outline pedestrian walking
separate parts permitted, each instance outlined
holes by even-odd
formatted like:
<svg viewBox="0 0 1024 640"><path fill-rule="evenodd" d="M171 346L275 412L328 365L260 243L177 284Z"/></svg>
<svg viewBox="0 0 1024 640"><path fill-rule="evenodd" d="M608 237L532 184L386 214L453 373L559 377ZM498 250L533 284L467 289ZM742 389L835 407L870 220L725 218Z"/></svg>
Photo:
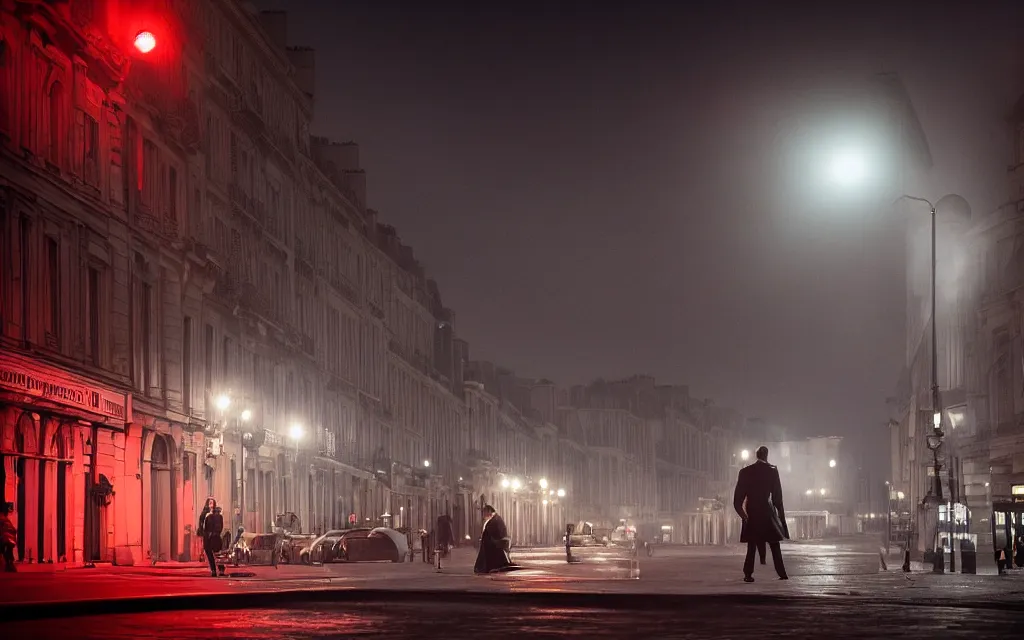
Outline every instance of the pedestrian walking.
<svg viewBox="0 0 1024 640"><path fill-rule="evenodd" d="M210 507L210 511L205 517L201 517L200 526L203 532L203 538L204 552L210 568L212 577L217 577L218 573L215 555L223 549L223 541L222 537L224 525L222 511L213 498L208 498L207 503Z"/></svg>
<svg viewBox="0 0 1024 640"><path fill-rule="evenodd" d="M734 494L734 508L743 520L740 541L748 545L743 568L744 582L753 582L755 556L765 544L771 549L775 569L781 581L788 579L781 552L780 541L789 538L788 526L786 522L780 476L777 467L768 463L768 448L763 446L756 451L756 462L740 470Z"/></svg>

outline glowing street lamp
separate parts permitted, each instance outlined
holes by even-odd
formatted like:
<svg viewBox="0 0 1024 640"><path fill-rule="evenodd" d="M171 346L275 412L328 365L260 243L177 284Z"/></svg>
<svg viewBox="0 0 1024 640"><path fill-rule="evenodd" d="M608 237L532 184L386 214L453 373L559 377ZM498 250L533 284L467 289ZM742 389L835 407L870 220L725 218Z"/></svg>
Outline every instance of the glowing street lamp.
<svg viewBox="0 0 1024 640"><path fill-rule="evenodd" d="M541 478L538 483L540 487L542 490L546 490L548 487L548 482L546 478Z"/></svg>
<svg viewBox="0 0 1024 640"><path fill-rule="evenodd" d="M562 498L566 497L566 491L562 488L561 488L557 490L557 497Z"/></svg>
<svg viewBox="0 0 1024 640"><path fill-rule="evenodd" d="M423 461L423 465L425 468L429 468L430 466L430 462L429 460L425 460Z"/></svg>
<svg viewBox="0 0 1024 640"><path fill-rule="evenodd" d="M241 420L247 422L252 418L252 410L246 409L241 412L240 417Z"/></svg>
<svg viewBox="0 0 1024 640"><path fill-rule="evenodd" d="M289 437L295 442L297 447L299 441L304 437L304 429L301 425L297 423L293 423L290 427L289 432Z"/></svg>
<svg viewBox="0 0 1024 640"><path fill-rule="evenodd" d="M813 494L813 490L812 489L807 489L805 492L806 497L807 496L811 496Z"/></svg>
<svg viewBox="0 0 1024 640"><path fill-rule="evenodd" d="M869 173L868 169L869 165L864 153L855 149L845 149L834 156L828 166L829 177L830 181L843 187L857 186L865 182Z"/></svg>
<svg viewBox="0 0 1024 640"><path fill-rule="evenodd" d="M821 488L820 490L820 494L821 496L825 496L826 494L826 490L825 488Z"/></svg>
<svg viewBox="0 0 1024 640"><path fill-rule="evenodd" d="M226 394L221 394L215 398L215 405L217 409L221 411L226 411L230 407L232 400L230 396Z"/></svg>
<svg viewBox="0 0 1024 640"><path fill-rule="evenodd" d="M837 464L836 460L832 459L829 462L829 466L830 468L834 468L838 465Z"/></svg>
<svg viewBox="0 0 1024 640"><path fill-rule="evenodd" d="M501 482L501 487L505 489L509 488L510 484L510 482L508 478L503 478Z"/></svg>
<svg viewBox="0 0 1024 640"><path fill-rule="evenodd" d="M512 486L513 491L519 490L521 486L520 480L518 478L514 478L511 483L511 488Z"/></svg>
<svg viewBox="0 0 1024 640"><path fill-rule="evenodd" d="M150 31L140 31L136 36L134 40L134 47L140 52L144 54L150 53L156 47L156 38Z"/></svg>
<svg viewBox="0 0 1024 640"><path fill-rule="evenodd" d="M750 454L749 450L745 449L741 451L740 456L743 461L745 461L749 460Z"/></svg>

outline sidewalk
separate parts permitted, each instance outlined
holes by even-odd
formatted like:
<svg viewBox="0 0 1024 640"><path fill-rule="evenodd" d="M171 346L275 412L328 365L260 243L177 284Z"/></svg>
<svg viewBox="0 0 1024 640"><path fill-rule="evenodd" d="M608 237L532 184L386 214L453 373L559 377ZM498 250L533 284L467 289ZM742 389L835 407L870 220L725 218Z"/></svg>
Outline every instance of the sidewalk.
<svg viewBox="0 0 1024 640"><path fill-rule="evenodd" d="M312 600L380 601L389 602L437 599L440 592L451 592L451 599L493 598L533 600L559 598L596 606L589 599L600 600L602 606L643 609L645 601L671 602L702 597L751 601L837 599L892 604L1018 609L1024 597L1024 576L979 576L920 573L907 576L898 570L845 574L820 571L811 565L782 582L758 572L755 584L744 584L735 571L727 573L718 569L718 559L702 557L640 559L640 579L623 579L624 573L610 572L604 561L572 565L564 564L564 549L554 548L539 550L520 550L515 559L526 567L522 571L483 576L472 574L473 549L456 549L440 573L424 562L337 564L319 567L292 565L230 569L227 578L212 578L201 564L167 567L102 567L45 573L0 574L0 619L8 619L139 611L222 608L279 607L284 603ZM810 562L833 566L834 558L809 556Z"/></svg>

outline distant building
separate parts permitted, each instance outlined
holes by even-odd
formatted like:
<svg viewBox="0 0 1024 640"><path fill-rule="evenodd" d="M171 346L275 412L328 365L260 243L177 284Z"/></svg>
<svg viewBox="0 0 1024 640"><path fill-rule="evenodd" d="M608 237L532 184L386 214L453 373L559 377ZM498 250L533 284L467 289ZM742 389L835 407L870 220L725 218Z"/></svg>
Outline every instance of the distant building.
<svg viewBox="0 0 1024 640"><path fill-rule="evenodd" d="M843 450L841 437L813 437L779 442L752 441L741 442L739 467L754 463L756 447L763 445L769 449L769 462L779 468L787 517L790 522L790 531L793 538L817 538L829 533L848 533L853 531L854 521L851 511L851 499L856 497L856 469L852 467L853 459Z"/></svg>

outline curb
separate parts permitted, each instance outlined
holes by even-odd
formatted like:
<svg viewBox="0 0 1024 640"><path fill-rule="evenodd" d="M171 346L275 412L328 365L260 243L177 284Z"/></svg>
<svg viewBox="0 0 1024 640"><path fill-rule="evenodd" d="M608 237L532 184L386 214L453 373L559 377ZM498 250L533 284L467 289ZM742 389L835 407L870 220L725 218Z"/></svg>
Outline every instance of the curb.
<svg viewBox="0 0 1024 640"><path fill-rule="evenodd" d="M636 611L701 609L727 602L746 605L820 604L824 602L842 602L857 605L932 607L1020 612L1020 602L942 600L896 601L887 598L840 595L714 594L689 595L675 594L649 594L583 593L540 591L395 590L333 587L268 591L229 592L107 599L87 599L72 601L38 602L0 605L0 620L10 621L120 614L134 614L182 610L250 609L260 607L279 607L287 603L340 602L367 605L415 604L437 602L440 597L461 603L492 606L529 606L615 609Z"/></svg>

